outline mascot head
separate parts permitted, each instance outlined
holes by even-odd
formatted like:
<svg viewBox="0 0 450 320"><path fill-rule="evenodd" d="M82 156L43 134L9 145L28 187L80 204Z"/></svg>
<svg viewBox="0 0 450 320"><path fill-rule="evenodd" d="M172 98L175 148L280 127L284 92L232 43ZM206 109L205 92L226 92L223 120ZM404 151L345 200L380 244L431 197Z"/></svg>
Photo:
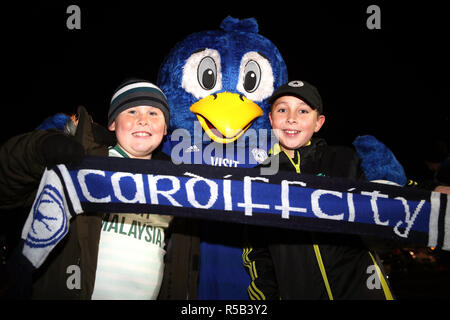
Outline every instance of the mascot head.
<svg viewBox="0 0 450 320"><path fill-rule="evenodd" d="M255 129L270 129L267 113L269 110L268 99L276 88L287 81L287 69L281 54L272 42L258 33L258 25L254 18L240 20L228 17L221 22L220 30L205 31L192 34L175 45L161 66L158 78L158 85L166 93L171 109L171 129L184 128L194 135L194 122L198 120L202 128L213 141L224 144L235 141L251 127Z"/></svg>

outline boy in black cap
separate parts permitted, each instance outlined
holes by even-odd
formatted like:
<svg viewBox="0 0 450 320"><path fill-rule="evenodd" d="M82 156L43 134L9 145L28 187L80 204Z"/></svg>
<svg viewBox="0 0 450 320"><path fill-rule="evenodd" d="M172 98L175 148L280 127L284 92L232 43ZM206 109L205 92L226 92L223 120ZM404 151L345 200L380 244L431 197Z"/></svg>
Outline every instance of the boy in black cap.
<svg viewBox="0 0 450 320"><path fill-rule="evenodd" d="M367 249L359 237L351 235L283 230L274 228L250 227L248 231L249 245L243 249L243 262L252 280L248 288L249 297L256 300L276 299L393 299L392 295L376 254ZM334 177L340 177L354 179L365 179L357 154L350 148L328 146L323 139L312 138L313 134L319 131L325 120L322 101L317 89L305 81L296 80L285 84L275 91L270 99L271 109L269 117L272 128L279 141L270 151L272 156L263 163L261 167L273 167L272 162L278 163L280 170Z"/></svg>
<svg viewBox="0 0 450 320"><path fill-rule="evenodd" d="M308 83L301 81L292 81L280 87L272 96L269 100L271 107L271 111L269 114L269 119L273 130L279 141L276 152L283 151L289 156L289 159L294 159L298 164L300 160L298 149L311 143L310 141L314 133L319 131L325 121L325 117L322 113L322 100L316 88ZM297 165L293 165L296 169L297 173L300 173L300 169Z"/></svg>

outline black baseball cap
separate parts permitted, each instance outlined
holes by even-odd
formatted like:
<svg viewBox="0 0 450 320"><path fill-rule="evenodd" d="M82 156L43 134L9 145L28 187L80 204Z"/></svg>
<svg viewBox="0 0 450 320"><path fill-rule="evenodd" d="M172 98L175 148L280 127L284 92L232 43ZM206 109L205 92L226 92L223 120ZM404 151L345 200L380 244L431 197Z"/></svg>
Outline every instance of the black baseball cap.
<svg viewBox="0 0 450 320"><path fill-rule="evenodd" d="M298 80L294 80L280 86L272 95L268 101L272 106L273 102L280 97L289 95L297 97L301 99L309 105L313 109L317 109L319 114L323 114L323 105L322 100L317 88L305 81Z"/></svg>

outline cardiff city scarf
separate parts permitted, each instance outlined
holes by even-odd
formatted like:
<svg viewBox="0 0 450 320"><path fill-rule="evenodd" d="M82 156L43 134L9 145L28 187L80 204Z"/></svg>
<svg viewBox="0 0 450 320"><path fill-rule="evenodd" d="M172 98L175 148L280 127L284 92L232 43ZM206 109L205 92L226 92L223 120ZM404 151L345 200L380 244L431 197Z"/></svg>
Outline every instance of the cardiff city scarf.
<svg viewBox="0 0 450 320"><path fill-rule="evenodd" d="M25 242L23 253L35 267L39 267L53 248L67 234L70 220L75 215L93 212L166 214L175 216L312 231L342 233L378 237L398 241L450 250L450 215L448 195L419 189L345 179L281 172L275 175L263 175L258 168L233 168L198 165L175 165L168 161L94 157L86 157L80 166L70 167L61 164L44 172L34 203L21 235Z"/></svg>

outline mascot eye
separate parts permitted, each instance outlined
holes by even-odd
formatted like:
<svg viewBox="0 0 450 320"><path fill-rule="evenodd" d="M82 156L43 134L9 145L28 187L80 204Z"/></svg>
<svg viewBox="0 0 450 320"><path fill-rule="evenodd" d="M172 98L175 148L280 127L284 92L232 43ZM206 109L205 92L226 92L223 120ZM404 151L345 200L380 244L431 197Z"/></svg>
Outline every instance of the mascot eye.
<svg viewBox="0 0 450 320"><path fill-rule="evenodd" d="M222 81L220 56L217 50L211 49L200 49L195 52L187 59L183 69L183 73L181 86L186 90L184 91L191 93L196 99L200 99L222 89Z"/></svg>
<svg viewBox="0 0 450 320"><path fill-rule="evenodd" d="M260 82L261 74L261 70L257 62L250 60L246 65L244 69L244 81L243 86L245 90L249 93L254 92L258 87Z"/></svg>
<svg viewBox="0 0 450 320"><path fill-rule="evenodd" d="M274 90L274 77L272 68L269 60L264 55L257 52L252 51L246 53L241 59L239 79L237 86L237 90L243 94L249 99L256 102L259 102L271 96Z"/></svg>
<svg viewBox="0 0 450 320"><path fill-rule="evenodd" d="M213 59L214 58L208 57L203 58L200 62L198 68L197 78L199 83L202 88L206 90L210 90L213 89L216 83L216 76L217 72L216 65Z"/></svg>

